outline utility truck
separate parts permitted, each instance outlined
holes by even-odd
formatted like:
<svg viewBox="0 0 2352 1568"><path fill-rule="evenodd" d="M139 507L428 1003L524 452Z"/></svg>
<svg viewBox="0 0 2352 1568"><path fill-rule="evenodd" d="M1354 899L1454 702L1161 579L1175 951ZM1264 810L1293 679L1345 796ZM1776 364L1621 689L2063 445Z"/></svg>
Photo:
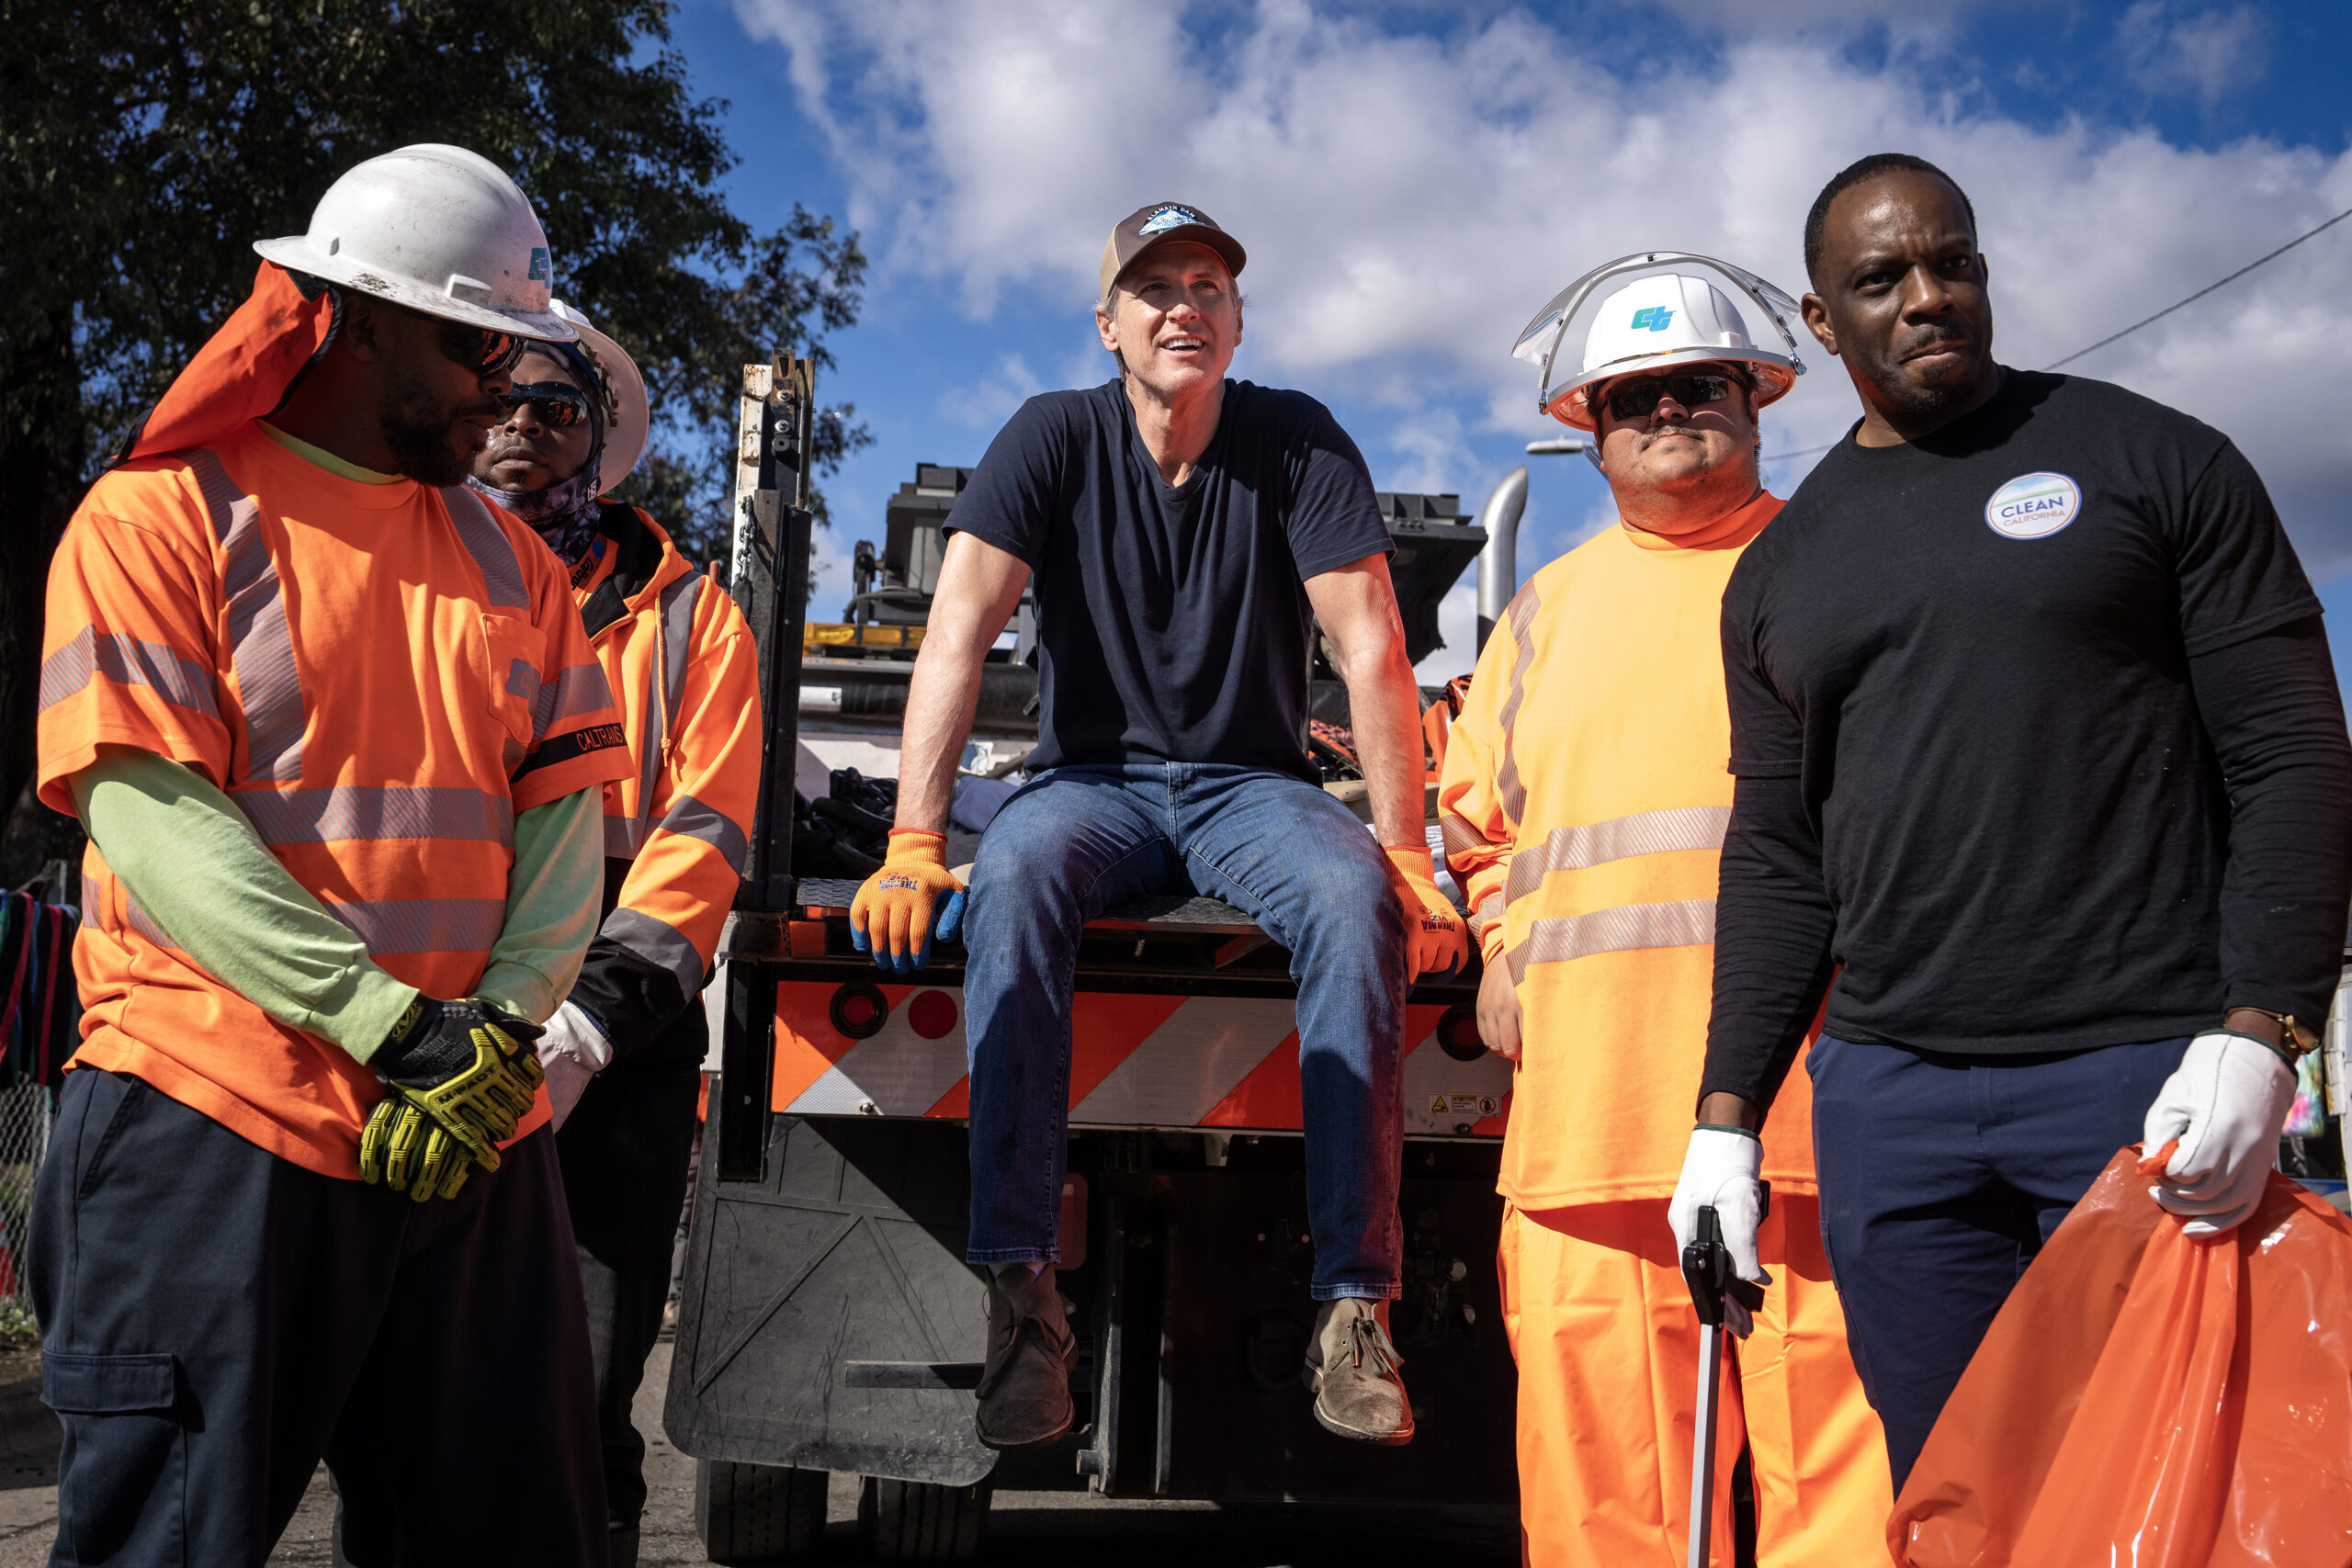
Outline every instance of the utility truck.
<svg viewBox="0 0 2352 1568"><path fill-rule="evenodd" d="M950 1562L975 1551L993 1487L1087 1489L1121 1497L1514 1503L1513 1375L1492 1267L1501 1210L1494 1186L1511 1077L1476 1035L1476 969L1411 991L1403 1063L1405 1294L1392 1314L1419 1432L1405 1448L1347 1443L1317 1426L1299 1374L1312 1314L1294 998L1288 954L1234 908L1173 894L1115 907L1086 931L1077 966L1069 1173L1061 1198L1059 1280L1079 1340L1073 1433L1049 1450L998 1455L976 1438L973 1393L985 1351L984 1285L964 1260L967 1191L966 1026L959 948L943 944L909 984L852 950L847 915L856 879L792 876L795 786L804 732L893 750L947 518L967 471L926 464L890 503L883 548L858 546L856 597L842 623L808 622L810 369L785 360L744 369L731 585L759 643L768 734L745 883L722 947L724 1020L693 1212L664 1426L697 1466L696 1522L715 1562L787 1562L816 1550L831 1472L860 1475L862 1540L883 1559ZM1521 469L1474 525L1451 496L1385 495L1398 598L1416 661L1438 646L1437 603L1476 559L1485 622L1500 614L1525 479ZM987 668L967 766L978 773L1036 738L1036 679L1025 608ZM1317 678L1316 717L1345 726L1345 688ZM1326 785L1365 814L1361 780ZM958 835L949 860L967 863L978 839Z"/></svg>

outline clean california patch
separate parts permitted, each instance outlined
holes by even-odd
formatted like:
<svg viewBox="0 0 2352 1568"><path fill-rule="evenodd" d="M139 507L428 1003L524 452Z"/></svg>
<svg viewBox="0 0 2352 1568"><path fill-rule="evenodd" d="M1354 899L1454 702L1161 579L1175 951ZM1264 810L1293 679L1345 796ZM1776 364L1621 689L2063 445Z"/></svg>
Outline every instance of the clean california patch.
<svg viewBox="0 0 2352 1568"><path fill-rule="evenodd" d="M2003 536L2022 540L2042 539L2065 528L2078 513L2082 501L2078 486L2066 475L2046 471L2021 475L2000 487L1986 503L1984 517L1989 527Z"/></svg>

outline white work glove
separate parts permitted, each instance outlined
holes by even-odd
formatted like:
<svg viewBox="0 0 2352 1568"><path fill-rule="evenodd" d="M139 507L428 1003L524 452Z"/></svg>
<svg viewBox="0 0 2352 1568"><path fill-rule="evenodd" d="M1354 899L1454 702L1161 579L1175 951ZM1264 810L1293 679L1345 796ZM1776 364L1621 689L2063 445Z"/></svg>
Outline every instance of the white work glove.
<svg viewBox="0 0 2352 1568"><path fill-rule="evenodd" d="M2193 1217L2182 1228L2188 1235L2209 1235L2228 1232L2247 1218L2260 1203L2294 1095L2297 1077L2278 1052L2256 1037L2227 1030L2209 1030L2196 1035L2147 1112L2143 1129L2143 1155L2152 1157L2176 1138L2179 1145L2150 1193L2167 1212Z"/></svg>
<svg viewBox="0 0 2352 1568"><path fill-rule="evenodd" d="M1758 1232L1761 1218L1760 1140L1751 1134L1702 1127L1694 1130L1669 1211L1677 1261L1695 1236L1696 1217L1702 1207L1715 1208L1721 1234L1738 1278L1764 1286L1772 1281L1758 1261ZM1751 1314L1738 1301L1725 1296L1726 1325L1737 1337L1746 1338L1753 1329Z"/></svg>
<svg viewBox="0 0 2352 1568"><path fill-rule="evenodd" d="M548 1021L537 1043L537 1057L545 1073L551 1111L551 1127L559 1131L573 1110L591 1078L612 1061L613 1044L595 1021L575 1004L567 1000Z"/></svg>

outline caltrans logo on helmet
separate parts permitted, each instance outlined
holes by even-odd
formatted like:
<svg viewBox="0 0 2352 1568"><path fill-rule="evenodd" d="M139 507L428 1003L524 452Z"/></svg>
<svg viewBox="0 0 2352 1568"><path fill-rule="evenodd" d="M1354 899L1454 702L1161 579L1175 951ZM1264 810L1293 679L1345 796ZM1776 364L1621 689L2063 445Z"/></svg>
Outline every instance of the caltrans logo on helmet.
<svg viewBox="0 0 2352 1568"><path fill-rule="evenodd" d="M1675 313L1672 309L1652 306L1637 310L1632 318L1631 325L1634 330L1666 331Z"/></svg>

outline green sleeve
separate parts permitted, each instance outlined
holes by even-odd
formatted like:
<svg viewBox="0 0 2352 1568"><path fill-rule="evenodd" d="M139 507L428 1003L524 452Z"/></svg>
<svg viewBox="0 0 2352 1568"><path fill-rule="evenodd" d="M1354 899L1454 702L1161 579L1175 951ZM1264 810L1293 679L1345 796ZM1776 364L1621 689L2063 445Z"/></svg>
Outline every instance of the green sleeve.
<svg viewBox="0 0 2352 1568"><path fill-rule="evenodd" d="M364 1064L418 993L374 964L361 938L330 914L266 847L247 818L224 793L188 768L149 751L110 747L70 781L81 820L108 865L141 906L201 968L284 1025L329 1040Z"/></svg>
<svg viewBox="0 0 2352 1568"><path fill-rule="evenodd" d="M506 920L477 989L478 994L538 1023L548 1021L571 988L595 931L603 879L603 789L596 785L519 813L514 823L514 862L509 877Z"/></svg>

